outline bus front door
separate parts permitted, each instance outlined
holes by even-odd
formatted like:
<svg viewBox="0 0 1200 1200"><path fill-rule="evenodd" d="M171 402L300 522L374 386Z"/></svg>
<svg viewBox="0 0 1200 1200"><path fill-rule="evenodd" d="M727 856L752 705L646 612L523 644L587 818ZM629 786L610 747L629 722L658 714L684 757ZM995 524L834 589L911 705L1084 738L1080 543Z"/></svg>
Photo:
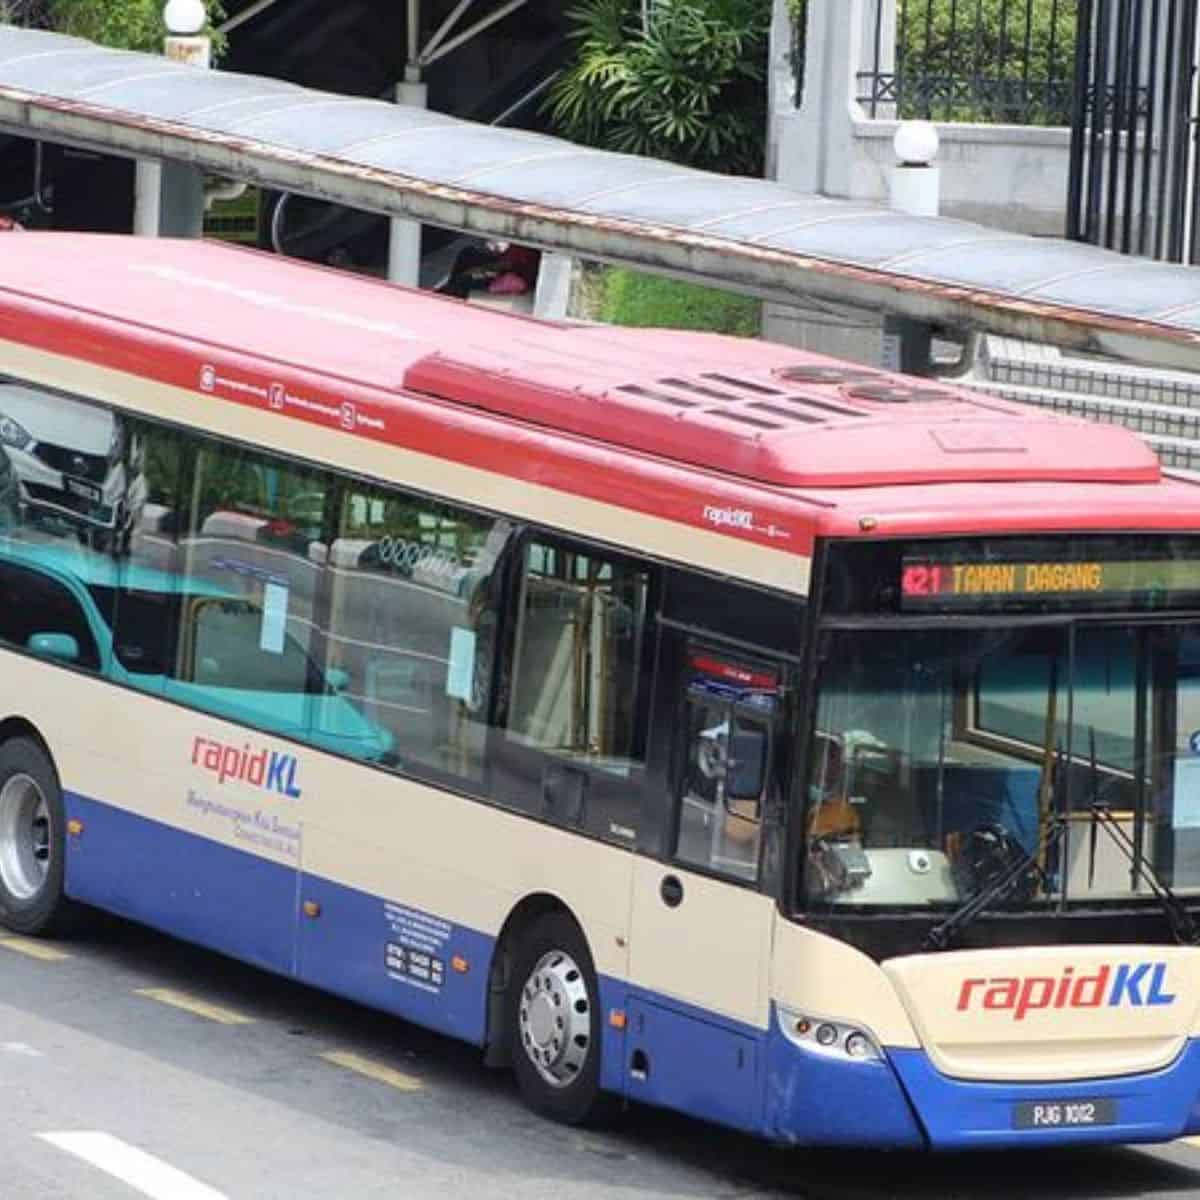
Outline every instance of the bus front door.
<svg viewBox="0 0 1200 1200"><path fill-rule="evenodd" d="M760 1086L759 1044L769 1016L767 970L775 903L759 887L762 816L772 785L781 672L776 667L681 642L674 655L683 691L676 736L671 852L661 860L638 856L635 867L625 1068L625 1094L640 1101L677 1107L709 1119L752 1128Z"/></svg>

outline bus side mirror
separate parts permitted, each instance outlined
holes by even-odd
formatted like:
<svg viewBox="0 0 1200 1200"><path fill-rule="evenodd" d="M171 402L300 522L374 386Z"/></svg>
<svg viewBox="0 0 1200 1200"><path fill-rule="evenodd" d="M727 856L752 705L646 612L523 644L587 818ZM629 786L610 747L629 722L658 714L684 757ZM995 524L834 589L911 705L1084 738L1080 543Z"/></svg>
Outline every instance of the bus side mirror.
<svg viewBox="0 0 1200 1200"><path fill-rule="evenodd" d="M27 641L27 648L36 654L61 661L70 662L78 661L80 653L79 644L74 636L62 633L42 632L32 634Z"/></svg>
<svg viewBox="0 0 1200 1200"><path fill-rule="evenodd" d="M764 787L767 763L768 739L765 729L742 728L735 731L731 740L725 795L727 800L756 800L761 797Z"/></svg>

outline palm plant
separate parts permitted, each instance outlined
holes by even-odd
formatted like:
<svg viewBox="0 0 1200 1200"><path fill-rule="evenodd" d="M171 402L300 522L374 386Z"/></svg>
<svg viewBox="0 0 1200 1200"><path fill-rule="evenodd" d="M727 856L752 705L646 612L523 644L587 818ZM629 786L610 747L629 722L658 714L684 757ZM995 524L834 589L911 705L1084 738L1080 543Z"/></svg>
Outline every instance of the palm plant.
<svg viewBox="0 0 1200 1200"><path fill-rule="evenodd" d="M665 159L729 173L762 173L766 111L765 70L771 6L769 0L659 0L644 11L640 0L585 0L569 12L577 54L550 92L548 107L558 131L568 138L599 147Z"/></svg>

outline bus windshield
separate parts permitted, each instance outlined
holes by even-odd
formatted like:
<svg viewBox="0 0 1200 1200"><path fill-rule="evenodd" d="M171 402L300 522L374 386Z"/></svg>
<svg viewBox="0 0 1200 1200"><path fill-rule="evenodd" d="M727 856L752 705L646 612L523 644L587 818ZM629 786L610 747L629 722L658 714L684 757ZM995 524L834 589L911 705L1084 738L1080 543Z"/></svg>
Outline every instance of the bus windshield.
<svg viewBox="0 0 1200 1200"><path fill-rule="evenodd" d="M810 902L842 906L952 907L979 893L1014 864L1029 864L997 901L1000 908L1153 898L1146 873L1184 894L1200 890L1200 625L1065 620L1051 623L829 630L821 635L819 680L807 784L805 879Z"/></svg>

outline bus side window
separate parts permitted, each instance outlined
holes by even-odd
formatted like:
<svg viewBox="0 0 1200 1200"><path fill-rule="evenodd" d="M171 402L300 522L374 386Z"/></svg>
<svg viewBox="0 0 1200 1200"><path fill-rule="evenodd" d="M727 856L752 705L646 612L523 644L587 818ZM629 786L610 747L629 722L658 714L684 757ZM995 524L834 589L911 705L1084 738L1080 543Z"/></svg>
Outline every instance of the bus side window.
<svg viewBox="0 0 1200 1200"><path fill-rule="evenodd" d="M65 585L38 571L9 564L0 564L0 642L94 671L99 669L100 659L96 642L80 604Z"/></svg>
<svg viewBox="0 0 1200 1200"><path fill-rule="evenodd" d="M395 760L404 771L478 782L483 776L497 624L497 577L513 532L510 521L398 490L353 483L344 488L335 537L329 549L329 664L370 720L392 739Z"/></svg>
<svg viewBox="0 0 1200 1200"><path fill-rule="evenodd" d="M526 548L508 712L508 735L522 744L621 776L644 759L644 735L638 720L639 686L643 673L649 578L647 570L554 544L532 541Z"/></svg>

